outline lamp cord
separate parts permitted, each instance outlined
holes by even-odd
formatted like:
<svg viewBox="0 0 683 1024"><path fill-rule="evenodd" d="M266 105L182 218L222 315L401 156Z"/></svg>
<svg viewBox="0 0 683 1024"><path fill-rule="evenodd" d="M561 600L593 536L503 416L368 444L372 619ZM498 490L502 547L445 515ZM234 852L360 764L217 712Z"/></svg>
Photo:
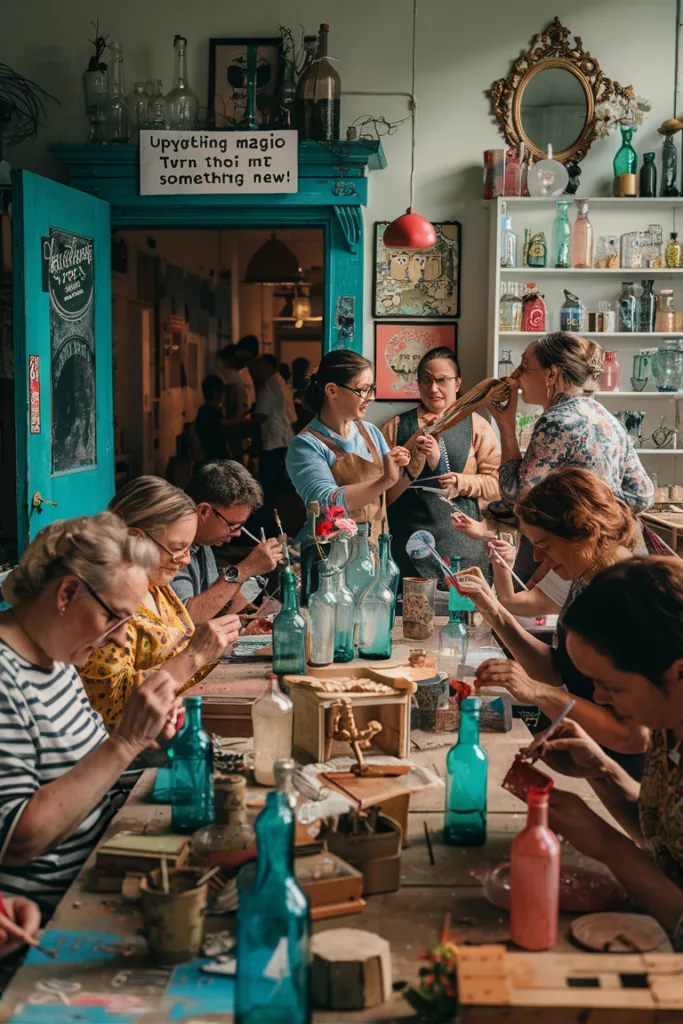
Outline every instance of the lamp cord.
<svg viewBox="0 0 683 1024"><path fill-rule="evenodd" d="M412 130L411 147L410 197L410 207L412 210L414 203L414 184L415 162L416 126L416 109L415 90L416 68L416 31L417 9L417 0L413 0L413 22L412 45L412 74L411 97L411 110L412 114L411 125Z"/></svg>

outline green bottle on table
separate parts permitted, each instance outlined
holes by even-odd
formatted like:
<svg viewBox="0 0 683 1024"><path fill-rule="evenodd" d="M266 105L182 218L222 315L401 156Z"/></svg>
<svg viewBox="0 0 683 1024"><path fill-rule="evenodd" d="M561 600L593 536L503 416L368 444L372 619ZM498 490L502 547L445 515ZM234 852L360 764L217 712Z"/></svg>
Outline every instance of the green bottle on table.
<svg viewBox="0 0 683 1024"><path fill-rule="evenodd" d="M296 577L291 567L286 567L282 574L282 608L273 622L273 672L279 675L291 674L301 675L306 673L306 622L299 608L296 592Z"/></svg>
<svg viewBox="0 0 683 1024"><path fill-rule="evenodd" d="M481 703L479 697L468 697L461 701L461 717L457 744L449 750L446 762L447 773L444 830L445 845L470 846L483 845L486 841L487 793L487 775L488 761L486 753L479 744L479 718Z"/></svg>
<svg viewBox="0 0 683 1024"><path fill-rule="evenodd" d="M184 726L173 742L173 755L171 761L171 791L172 831L187 834L213 822L214 818L213 762L210 736L202 729L202 696L185 697L186 720Z"/></svg>

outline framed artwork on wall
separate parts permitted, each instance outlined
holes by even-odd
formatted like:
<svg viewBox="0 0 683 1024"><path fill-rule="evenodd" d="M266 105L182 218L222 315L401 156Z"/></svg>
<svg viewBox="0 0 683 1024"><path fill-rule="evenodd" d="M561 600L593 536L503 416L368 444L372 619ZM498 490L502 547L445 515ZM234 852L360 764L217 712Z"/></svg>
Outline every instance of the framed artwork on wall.
<svg viewBox="0 0 683 1024"><path fill-rule="evenodd" d="M417 366L427 351L437 347L447 347L457 355L457 323L441 324L425 324L419 323L375 323L375 369L377 389L376 396L377 400L414 400L418 398L417 375Z"/></svg>
<svg viewBox="0 0 683 1024"><path fill-rule="evenodd" d="M282 38L210 38L208 108L214 119L216 128L230 127L240 122L244 116L246 103L247 46L257 46L256 98L257 118L261 125L277 125L280 112L279 108L278 91L282 66Z"/></svg>
<svg viewBox="0 0 683 1024"><path fill-rule="evenodd" d="M461 224L456 221L434 223L438 242L433 248L421 250L387 250L383 244L383 235L388 222L378 222L375 226L374 316L379 318L398 317L423 317L431 319L445 318L452 319L460 316L460 276Z"/></svg>

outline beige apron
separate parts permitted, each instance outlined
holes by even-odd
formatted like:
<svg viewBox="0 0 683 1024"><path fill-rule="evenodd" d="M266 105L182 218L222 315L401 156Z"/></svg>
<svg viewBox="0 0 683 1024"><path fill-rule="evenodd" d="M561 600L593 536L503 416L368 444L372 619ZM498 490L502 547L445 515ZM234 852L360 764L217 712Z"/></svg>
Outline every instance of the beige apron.
<svg viewBox="0 0 683 1024"><path fill-rule="evenodd" d="M336 457L336 461L330 468L335 481L340 486L358 483L376 481L384 472L383 459L362 423L357 420L356 424L372 458L372 462L357 454L345 452L334 440L308 427L301 433L310 433L327 446ZM370 522L370 533L375 542L382 531L382 522L386 518L385 495L382 495L361 509L349 509L349 515L357 522Z"/></svg>

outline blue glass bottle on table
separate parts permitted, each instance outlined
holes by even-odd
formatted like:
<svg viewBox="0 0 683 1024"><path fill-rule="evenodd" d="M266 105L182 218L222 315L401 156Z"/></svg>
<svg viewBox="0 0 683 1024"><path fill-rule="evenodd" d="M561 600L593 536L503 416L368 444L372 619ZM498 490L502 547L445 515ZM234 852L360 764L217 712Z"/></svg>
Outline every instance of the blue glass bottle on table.
<svg viewBox="0 0 683 1024"><path fill-rule="evenodd" d="M391 625L394 602L393 595L384 582L388 572L388 545L383 545L378 573L361 597L357 605L356 620L358 635L358 653L361 658L380 660L390 658L392 653L392 630Z"/></svg>
<svg viewBox="0 0 683 1024"><path fill-rule="evenodd" d="M240 1024L307 1024L311 1019L309 979L310 925L309 904L294 875L294 815L287 795L288 779L294 769L293 762L288 762L287 771L276 770L278 790L267 794L265 807L255 822L258 857L256 867L248 865L238 874L239 907L237 918L237 957L235 1023ZM281 770L283 763L278 761L276 768Z"/></svg>
<svg viewBox="0 0 683 1024"><path fill-rule="evenodd" d="M487 793L487 774L488 760L485 752L479 744L479 718L481 702L478 697L469 697L462 700L458 742L448 752L446 763L447 774L444 831L444 842L448 845L471 846L483 845L486 839Z"/></svg>
<svg viewBox="0 0 683 1024"><path fill-rule="evenodd" d="M282 607L273 623L273 672L279 675L290 674L300 675L306 672L306 622L299 609L296 592L296 577L291 567L284 567L282 574Z"/></svg>
<svg viewBox="0 0 683 1024"><path fill-rule="evenodd" d="M185 697L186 720L184 727L174 740L171 764L171 789L172 831L182 833L191 833L214 820L214 807L212 749L209 737L202 727L202 696Z"/></svg>

